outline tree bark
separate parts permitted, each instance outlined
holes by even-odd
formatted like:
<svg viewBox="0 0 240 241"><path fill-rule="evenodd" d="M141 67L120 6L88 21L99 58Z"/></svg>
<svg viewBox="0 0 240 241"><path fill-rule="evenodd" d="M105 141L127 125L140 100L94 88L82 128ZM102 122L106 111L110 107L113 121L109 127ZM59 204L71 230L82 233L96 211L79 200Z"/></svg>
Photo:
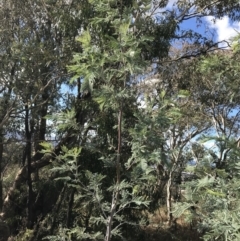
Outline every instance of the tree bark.
<svg viewBox="0 0 240 241"><path fill-rule="evenodd" d="M32 147L31 140L33 130L33 126L29 125L29 108L27 103L26 102L25 109L25 124L26 142L26 147L25 151L27 160L27 174L28 192L28 200L27 204L28 214L27 228L30 229L32 229L33 225L33 195L32 182L31 175L32 171L31 164L31 145Z"/></svg>
<svg viewBox="0 0 240 241"><path fill-rule="evenodd" d="M3 140L2 129L0 129L0 212L2 211L3 205L3 175L2 171L3 172L2 168L3 164Z"/></svg>
<svg viewBox="0 0 240 241"><path fill-rule="evenodd" d="M56 219L59 212L60 206L61 208L62 200L63 202L65 192L67 188L66 189L66 184L62 189L62 190L59 196L56 204L53 210L53 216L54 214L52 224L50 229L50 233L52 236L55 227L56 225Z"/></svg>
<svg viewBox="0 0 240 241"><path fill-rule="evenodd" d="M66 227L69 228L70 228L71 224L72 210L73 205L74 201L74 199L75 191L77 190L73 189L70 191L70 195L68 205L67 216Z"/></svg>
<svg viewBox="0 0 240 241"><path fill-rule="evenodd" d="M169 175L166 187L166 191L167 193L166 198L167 214L167 221L169 226L171 226L172 222L172 202L171 198L172 198L171 192L172 178L172 170L169 174Z"/></svg>

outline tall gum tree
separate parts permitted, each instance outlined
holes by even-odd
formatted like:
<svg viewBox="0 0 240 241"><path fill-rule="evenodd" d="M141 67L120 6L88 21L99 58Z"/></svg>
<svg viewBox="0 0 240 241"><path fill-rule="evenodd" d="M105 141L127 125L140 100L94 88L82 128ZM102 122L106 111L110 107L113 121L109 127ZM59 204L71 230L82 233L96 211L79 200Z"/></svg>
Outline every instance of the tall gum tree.
<svg viewBox="0 0 240 241"><path fill-rule="evenodd" d="M1 209L3 206L3 216L10 217L7 214L12 204L14 197L14 192L23 184L22 180L27 177L29 186L28 203L28 227L32 229L35 218L32 210L34 205L34 199L38 190L34 193L31 189L32 177L31 173L37 173L38 168L32 168L31 165L42 158L40 142L44 141L48 130L46 115L59 108L58 101L61 85L68 77L65 66L71 57L71 50L75 48L74 39L77 33L77 27L72 28L73 26L66 28L66 24L79 22L79 18L73 14L75 7L75 2L72 7L67 2L59 1L53 3L49 1L39 1L31 2L25 1L21 3L17 1L1 1L1 8L2 30L1 41L1 54L3 57L3 61L1 65L4 75L1 82L3 102L1 106L4 110L1 115L1 145L6 140L14 133L17 133L17 141L22 144L23 153L19 161L23 167L17 173L23 177L16 177L14 185L8 192L3 203L1 193ZM10 130L13 122L18 123L15 126L18 130ZM21 119L24 119L25 124L21 124ZM63 16L66 12L68 10L69 15ZM64 18L59 20L60 16ZM13 208L11 212L15 212Z"/></svg>

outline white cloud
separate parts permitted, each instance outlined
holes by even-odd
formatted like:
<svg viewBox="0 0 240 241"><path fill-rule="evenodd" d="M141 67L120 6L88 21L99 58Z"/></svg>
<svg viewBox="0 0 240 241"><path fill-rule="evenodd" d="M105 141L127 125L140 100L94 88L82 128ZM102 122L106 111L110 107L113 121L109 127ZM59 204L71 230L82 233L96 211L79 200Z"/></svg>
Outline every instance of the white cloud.
<svg viewBox="0 0 240 241"><path fill-rule="evenodd" d="M170 0L167 5L166 8L167 9L171 9L173 6L177 1L178 0Z"/></svg>
<svg viewBox="0 0 240 241"><path fill-rule="evenodd" d="M227 41L231 40L231 38L235 36L239 33L240 33L240 23L230 23L230 21L228 17L226 16L221 19L216 20L214 23L213 18L214 17L206 17L206 21L208 22L210 28L215 30L217 34L217 41L221 41L225 40ZM226 44L223 45L226 46Z"/></svg>
<svg viewBox="0 0 240 241"><path fill-rule="evenodd" d="M211 140L204 142L203 145L205 148L210 149L214 149L216 147L215 140Z"/></svg>

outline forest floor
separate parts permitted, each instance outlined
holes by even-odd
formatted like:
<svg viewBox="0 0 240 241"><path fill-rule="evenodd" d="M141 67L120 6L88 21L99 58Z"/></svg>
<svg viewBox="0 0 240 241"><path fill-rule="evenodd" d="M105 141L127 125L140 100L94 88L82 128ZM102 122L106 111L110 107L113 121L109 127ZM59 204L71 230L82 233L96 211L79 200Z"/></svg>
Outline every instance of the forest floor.
<svg viewBox="0 0 240 241"><path fill-rule="evenodd" d="M141 231L134 241L203 241L202 236L191 224L187 223L186 222L183 217L177 219L174 225L170 228L166 225L167 221L166 213L164 209L159 209L154 214L150 215L149 214L149 218L150 224L149 225L141 229Z"/></svg>

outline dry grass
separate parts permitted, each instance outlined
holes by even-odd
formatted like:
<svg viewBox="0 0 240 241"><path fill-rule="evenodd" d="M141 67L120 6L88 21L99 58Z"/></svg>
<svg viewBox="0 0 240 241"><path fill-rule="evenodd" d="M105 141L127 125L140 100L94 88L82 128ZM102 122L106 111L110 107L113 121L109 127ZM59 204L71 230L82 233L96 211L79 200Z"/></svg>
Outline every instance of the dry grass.
<svg viewBox="0 0 240 241"><path fill-rule="evenodd" d="M166 212L162 207L153 214L148 214L150 224L142 229L137 236L133 241L198 241L202 241L201 236L195 229L191 227L191 225L185 222L183 217L176 220L174 224L170 227L167 224L167 219Z"/></svg>

